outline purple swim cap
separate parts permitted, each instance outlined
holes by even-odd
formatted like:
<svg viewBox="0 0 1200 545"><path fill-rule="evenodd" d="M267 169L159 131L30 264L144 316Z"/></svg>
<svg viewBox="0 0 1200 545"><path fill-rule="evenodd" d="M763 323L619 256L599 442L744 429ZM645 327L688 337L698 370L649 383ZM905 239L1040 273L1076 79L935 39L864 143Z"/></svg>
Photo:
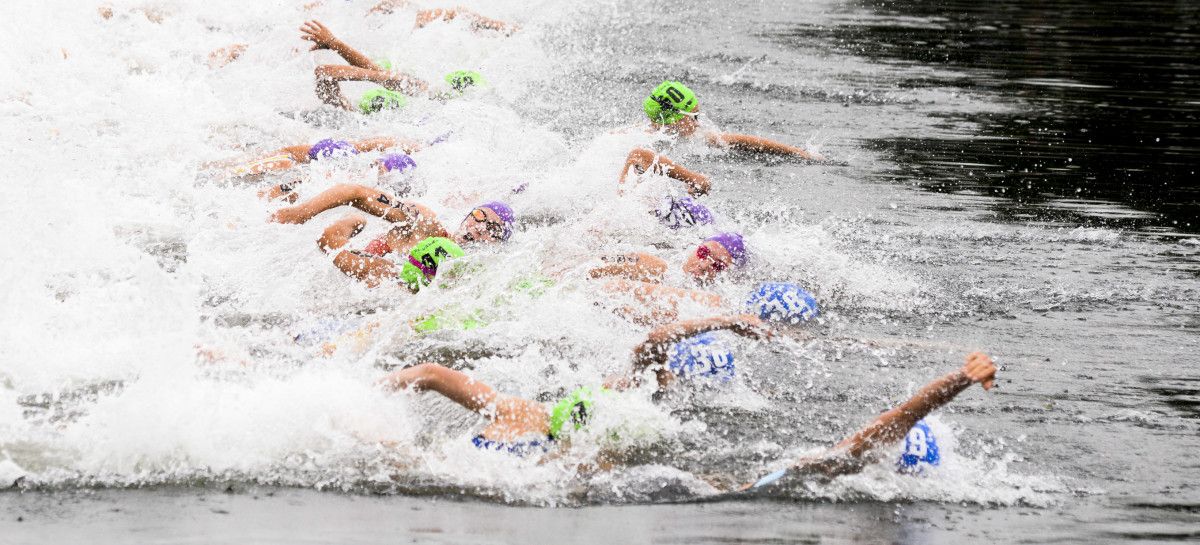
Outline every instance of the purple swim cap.
<svg viewBox="0 0 1200 545"><path fill-rule="evenodd" d="M416 167L416 163L409 155L402 153L386 154L378 160L379 164L389 171L403 172L408 169Z"/></svg>
<svg viewBox="0 0 1200 545"><path fill-rule="evenodd" d="M477 206L477 208L486 208L492 210L504 223L504 231L502 236L502 240L508 240L512 233L515 215L511 207L505 203L498 201L491 201Z"/></svg>
<svg viewBox="0 0 1200 545"><path fill-rule="evenodd" d="M311 147L308 153L310 160L316 160L334 157L344 157L357 154L357 150L349 142L342 140L335 141L331 139L324 139L319 141Z"/></svg>
<svg viewBox="0 0 1200 545"><path fill-rule="evenodd" d="M677 229L697 225L705 225L713 222L713 216L709 208L697 202L689 196L680 198L668 198L663 207L655 211L655 215L667 226L672 229Z"/></svg>
<svg viewBox="0 0 1200 545"><path fill-rule="evenodd" d="M711 241L716 242L726 249L731 256L734 264L739 267L744 266L747 260L747 255L743 238L740 234L732 232L725 232L706 238L705 242Z"/></svg>

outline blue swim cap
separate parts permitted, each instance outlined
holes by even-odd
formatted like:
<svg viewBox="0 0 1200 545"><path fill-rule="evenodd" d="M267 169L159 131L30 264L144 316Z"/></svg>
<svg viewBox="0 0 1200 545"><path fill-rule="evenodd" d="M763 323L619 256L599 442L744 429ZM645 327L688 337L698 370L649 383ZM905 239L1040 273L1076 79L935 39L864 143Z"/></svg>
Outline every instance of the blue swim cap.
<svg viewBox="0 0 1200 545"><path fill-rule="evenodd" d="M929 426L924 420L920 420L910 430L905 439L904 450L897 462L897 468L900 472L915 474L920 473L929 467L937 467L941 461L937 442Z"/></svg>
<svg viewBox="0 0 1200 545"><path fill-rule="evenodd" d="M717 338L713 332L706 332L682 340L671 346L667 363L669 369L681 378L703 377L716 379L724 383L735 377L734 355Z"/></svg>
<svg viewBox="0 0 1200 545"><path fill-rule="evenodd" d="M357 154L357 150L349 142L342 140L335 140L327 138L319 141L310 147L308 154L310 160L315 160L340 157L345 157Z"/></svg>
<svg viewBox="0 0 1200 545"><path fill-rule="evenodd" d="M819 314L819 308L814 295L794 284L781 282L768 282L760 285L756 290L752 292L746 303L749 312L756 314L763 320L774 321L784 321L795 324L816 318Z"/></svg>

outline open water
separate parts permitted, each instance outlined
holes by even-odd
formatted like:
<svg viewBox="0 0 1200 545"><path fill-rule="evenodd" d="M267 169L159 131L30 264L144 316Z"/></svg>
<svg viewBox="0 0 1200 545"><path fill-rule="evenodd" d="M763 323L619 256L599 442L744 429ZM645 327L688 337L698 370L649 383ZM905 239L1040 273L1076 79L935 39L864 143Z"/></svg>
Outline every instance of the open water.
<svg viewBox="0 0 1200 545"><path fill-rule="evenodd" d="M207 3L117 2L111 20L76 2L15 3L1 7L10 54L1 59L0 104L3 307L0 317L0 532L18 542L137 541L380 541L402 536L435 542L541 541L568 533L575 542L913 542L1179 541L1200 538L1200 368L1200 237L1197 226L1198 8L1188 2L742 2L469 2L477 11L523 24L513 37L472 33L459 22L413 31L406 14L365 16L369 2L330 2L318 7L216 0ZM732 338L740 373L734 384L653 403L646 391L623 396L602 424L622 431L579 443L624 451L626 467L597 475L480 452L469 445L477 417L430 396L387 396L372 386L387 369L428 359L453 364L507 392L547 400L623 366L645 330L611 314L612 302L579 276L589 257L611 250L653 250L677 263L702 232L664 233L635 198L617 197L614 183L626 150L645 141L639 104L650 88L666 77L685 81L699 95L706 124L815 147L836 162L815 164L677 148L671 155L713 176L718 225L743 230L757 258L748 276L715 287L735 301L760 280L789 280L810 287L823 306L811 340L756 344ZM274 226L254 191L273 180L229 182L200 165L332 136L348 138L383 134L445 141L416 155L423 196L444 218L458 218L478 201L507 197L523 219L512 245L468 258L472 277L414 297L364 288L338 275L312 243L324 225ZM986 349L1003 367L998 390L970 390L932 419L946 461L924 477L899 475L887 461L831 483L808 483L753 502L698 503L714 493L713 480L750 480L784 460L841 438L933 377L952 369L970 349ZM307 18L319 18L350 43L430 81L460 67L480 70L489 86L453 102L416 99L402 112L374 117L314 115L311 70L334 55L307 52L295 29ZM407 323L437 309L471 308L487 300L494 313L485 329L416 334ZM335 182L374 177L365 162L300 169L306 195ZM251 44L240 60L214 71L205 64L208 51L237 41ZM552 272L560 279L540 297L507 289L514 281ZM295 337L338 341L332 355ZM339 334L367 323L379 324L354 339Z"/></svg>

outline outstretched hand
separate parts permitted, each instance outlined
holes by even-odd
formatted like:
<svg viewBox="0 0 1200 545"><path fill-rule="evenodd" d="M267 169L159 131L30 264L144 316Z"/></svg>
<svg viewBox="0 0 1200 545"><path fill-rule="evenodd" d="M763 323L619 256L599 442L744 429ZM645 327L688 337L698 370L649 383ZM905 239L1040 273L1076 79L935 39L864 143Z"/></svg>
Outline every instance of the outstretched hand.
<svg viewBox="0 0 1200 545"><path fill-rule="evenodd" d="M305 23L300 27L301 35L301 39L309 41L315 44L309 49L313 51L323 49L335 49L338 40L334 34L328 28L318 21L312 20Z"/></svg>
<svg viewBox="0 0 1200 545"><path fill-rule="evenodd" d="M972 383L980 383L985 390L990 390L994 385L994 379L996 371L996 367L989 356L981 352L973 352L966 357L966 361L961 371Z"/></svg>

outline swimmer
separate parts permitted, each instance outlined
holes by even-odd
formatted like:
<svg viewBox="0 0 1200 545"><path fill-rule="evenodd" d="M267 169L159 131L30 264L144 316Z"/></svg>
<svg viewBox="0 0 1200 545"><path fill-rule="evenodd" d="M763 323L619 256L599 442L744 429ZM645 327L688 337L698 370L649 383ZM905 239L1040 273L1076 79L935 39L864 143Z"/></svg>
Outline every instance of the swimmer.
<svg viewBox="0 0 1200 545"><path fill-rule="evenodd" d="M674 323L654 329L633 351L632 366L628 373L609 378L595 388L581 388L550 408L539 402L501 394L488 385L474 380L464 373L434 363L423 363L391 373L379 382L388 390L431 390L488 419L489 423L474 442L479 447L514 452L523 451L530 447L544 447L562 437L568 424L577 429L585 425L596 395L611 390L623 390L638 386L648 370L653 372L660 392L665 391L677 377L668 364L671 348L682 340L710 331L727 330L752 339L767 339L771 334L754 315L718 317Z"/></svg>
<svg viewBox="0 0 1200 545"><path fill-rule="evenodd" d="M695 93L680 82L667 80L657 86L644 101L643 108L651 123L652 130L665 132L670 135L682 138L689 138L701 129L699 122L700 106ZM811 161L820 161L825 159L820 155L807 150L761 137L743 134L710 131L703 132L705 142L708 146L727 148L745 152L771 154L796 157Z"/></svg>
<svg viewBox="0 0 1200 545"><path fill-rule="evenodd" d="M884 448L904 440L912 428L923 418L948 403L973 384L978 383L987 391L994 386L996 368L990 357L978 351L966 356L964 365L957 371L950 373L927 384L908 400L876 418L871 424L844 439L820 455L800 458L787 468L771 473L755 482L744 485L739 490L743 491L785 484L784 477L817 477L828 478L860 472Z"/></svg>
<svg viewBox="0 0 1200 545"><path fill-rule="evenodd" d="M301 39L313 42L312 51L327 49L337 53L351 65L322 65L315 68L316 92L319 99L326 104L349 111L359 110L366 115L383 110L402 108L406 103L406 97L431 92L429 83L419 78L382 66L338 38L318 20L307 21L300 29ZM340 83L347 81L368 81L383 86L363 94L356 108L341 91ZM484 83L479 73L468 71L457 71L446 76L447 83L455 92L461 92L468 87ZM450 95L432 92L432 98L444 98Z"/></svg>
<svg viewBox="0 0 1200 545"><path fill-rule="evenodd" d="M701 285L711 283L723 272L743 269L748 263L748 255L743 237L739 233L731 232L724 232L709 237L700 242L685 259L680 269ZM669 267L666 261L649 253L635 252L627 254L601 257L606 264L588 271L591 278L618 277L636 281L660 283Z"/></svg>
<svg viewBox="0 0 1200 545"><path fill-rule="evenodd" d="M652 129L679 138L692 138L701 128L698 119L700 115L699 103L693 91L677 81L663 81L644 101L643 108L650 120ZM631 171L640 174L650 172L661 174L683 182L692 196L699 196L707 193L711 187L711 181L704 174L688 169L663 155L644 148L636 148L629 152L619 178L619 184L624 187ZM705 143L710 146L752 153L761 153L795 157L810 161L823 161L824 157L808 150L761 137L735 133L726 133L710 130L703 132Z"/></svg>
<svg viewBox="0 0 1200 545"><path fill-rule="evenodd" d="M762 338L770 335L751 315L675 323L655 329L634 351L634 364L630 374L608 380L602 387L577 389L564 399L549 407L535 401L501 394L488 385L474 380L464 373L435 364L425 363L394 372L380 381L385 388L394 391L405 389L417 391L432 390L490 421L473 442L479 447L524 455L544 451L571 431L586 426L590 417L601 404L604 393L609 390L620 390L635 386L646 370L654 371L661 393L676 377L665 365L669 346L697 332L729 329L747 337ZM918 421L949 402L972 384L980 383L986 391L992 389L996 367L986 354L976 352L968 355L962 368L929 383L908 400L878 417L874 422L843 440L821 455L801 458L787 468L740 487L741 491L769 486L786 476L833 477L860 472L885 447L901 442Z"/></svg>
<svg viewBox="0 0 1200 545"><path fill-rule="evenodd" d="M423 148L423 144L415 140L392 137L375 137L353 141L323 139L311 145L303 144L284 147L269 153L265 156L245 163L235 164L226 162L207 165L229 168L232 175L239 176L252 176L285 170L314 161L340 158L368 152L398 150L408 154L415 153Z"/></svg>
<svg viewBox="0 0 1200 545"><path fill-rule="evenodd" d="M374 288L386 281L401 279L416 291L406 271L421 260L412 256L413 251L430 239L441 239L455 246L442 245L450 255L463 253L458 245L507 241L512 234L515 215L507 204L497 201L481 204L469 212L454 233L450 233L429 208L418 203L402 200L373 188L359 185L343 184L331 188L298 205L283 208L272 214L270 221L291 224L302 224L325 211L343 206L350 206L394 224L385 234L373 240L362 250L341 250L366 227L366 219L360 215L351 215L336 221L325 230L317 242L323 252L330 253L340 250L334 258L334 265L347 274ZM423 270L427 278L433 276ZM395 260L388 258L393 253Z"/></svg>
<svg viewBox="0 0 1200 545"><path fill-rule="evenodd" d="M405 153L388 153L379 157L372 163L378 171L378 179L399 195L405 196L415 190L411 179L402 176L398 178L394 177L388 178L392 174L401 175L407 172L411 172L416 166L415 160L409 155ZM296 179L291 181L275 185L258 193L259 197L269 200L273 200L281 197L288 202L295 203L300 196L295 190L304 180Z"/></svg>
<svg viewBox="0 0 1200 545"><path fill-rule="evenodd" d="M471 31L490 30L501 32L509 35L520 29L517 25L496 19L486 17L464 7L417 9L414 28L420 29L435 21L448 22L460 17L469 20ZM368 14L391 14L394 10L407 7L413 4L407 0L383 0L368 10Z"/></svg>

